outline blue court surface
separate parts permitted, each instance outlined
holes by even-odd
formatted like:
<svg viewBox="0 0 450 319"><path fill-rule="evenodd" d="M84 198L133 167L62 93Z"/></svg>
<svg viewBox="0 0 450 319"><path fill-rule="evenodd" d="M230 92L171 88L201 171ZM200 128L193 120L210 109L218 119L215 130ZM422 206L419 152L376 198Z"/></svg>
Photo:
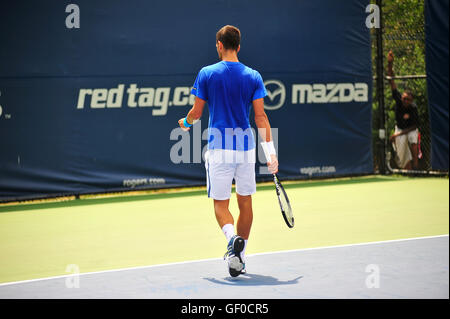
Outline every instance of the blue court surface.
<svg viewBox="0 0 450 319"><path fill-rule="evenodd" d="M212 259L189 262L123 269L109 271L40 279L0 285L0 298L111 298L196 299L257 298L283 299L302 298L308 299L337 298L387 298L391 299L420 298L449 298L449 236L445 235L391 241L377 242L249 255L247 259L248 274L233 278L228 275L225 262L220 259Z"/></svg>

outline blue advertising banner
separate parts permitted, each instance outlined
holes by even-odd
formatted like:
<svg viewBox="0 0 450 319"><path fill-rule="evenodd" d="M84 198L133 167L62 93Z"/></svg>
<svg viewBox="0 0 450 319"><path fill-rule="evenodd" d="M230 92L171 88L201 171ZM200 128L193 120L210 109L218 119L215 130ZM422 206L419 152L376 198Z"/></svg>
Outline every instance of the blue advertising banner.
<svg viewBox="0 0 450 319"><path fill-rule="evenodd" d="M0 29L2 45L0 52L0 159L0 200L79 193L101 192L135 188L166 187L206 184L204 163L202 155L205 150L208 112L206 107L200 122L188 133L177 129L177 121L186 115L195 100L190 91L199 70L204 66L218 62L214 35L223 25L230 24L240 28L242 35L239 57L241 62L259 71L264 79L268 95L265 99L265 108L273 130L280 161L280 177L302 178L372 173L371 124L372 85L370 29L366 26L368 0L337 1L333 0L309 1L286 0L275 2L267 0L255 1L122 1L75 1L70 5L63 2L46 0L37 2L11 2L4 5L0 14ZM261 149L257 159L257 178L263 178L267 172Z"/></svg>
<svg viewBox="0 0 450 319"><path fill-rule="evenodd" d="M448 171L449 167L449 0L425 0L425 23L426 45L426 62L427 78L428 100L430 115L430 121L432 146L431 163L433 169Z"/></svg>

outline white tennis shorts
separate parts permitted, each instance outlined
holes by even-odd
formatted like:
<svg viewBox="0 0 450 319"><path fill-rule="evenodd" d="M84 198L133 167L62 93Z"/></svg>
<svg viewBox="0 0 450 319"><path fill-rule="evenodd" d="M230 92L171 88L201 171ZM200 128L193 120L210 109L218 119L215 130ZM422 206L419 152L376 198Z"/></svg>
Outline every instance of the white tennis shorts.
<svg viewBox="0 0 450 319"><path fill-rule="evenodd" d="M406 141L410 143L411 144L417 144L418 142L418 129L416 129L414 130L409 132L409 133L402 135L399 136L395 139L397 139L403 143L406 144ZM403 131L396 126L395 127L395 134L400 133Z"/></svg>
<svg viewBox="0 0 450 319"><path fill-rule="evenodd" d="M236 191L238 195L246 196L254 194L256 192L255 169L255 149L244 151L237 151L229 150L216 149L205 152L205 162L208 197L218 200L225 200L231 198L231 193L233 178L235 181Z"/></svg>
<svg viewBox="0 0 450 319"><path fill-rule="evenodd" d="M418 128L406 134L401 135L395 138L393 145L393 147L396 153L395 161L400 168L404 168L413 158L410 149L410 144L418 144ZM402 130L395 126L395 134L400 133Z"/></svg>

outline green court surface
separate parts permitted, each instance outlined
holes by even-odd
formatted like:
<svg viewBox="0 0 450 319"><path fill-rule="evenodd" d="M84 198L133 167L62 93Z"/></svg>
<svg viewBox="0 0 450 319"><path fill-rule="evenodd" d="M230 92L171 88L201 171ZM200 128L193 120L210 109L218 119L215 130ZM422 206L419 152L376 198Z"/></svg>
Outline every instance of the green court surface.
<svg viewBox="0 0 450 319"><path fill-rule="evenodd" d="M216 222L213 211L212 200L207 198L205 189L171 193L136 195L97 199L81 199L63 202L5 206L0 206L0 283L63 275L74 269L68 265L77 265L81 273L105 270L221 257L227 248L225 238ZM316 247L448 234L449 230L449 178L415 178L370 176L356 178L321 181L285 182L285 187L291 201L296 223L294 228L290 229L284 224L272 184L261 185L253 198L254 220L247 250L248 254ZM237 221L238 209L233 193L230 209Z"/></svg>

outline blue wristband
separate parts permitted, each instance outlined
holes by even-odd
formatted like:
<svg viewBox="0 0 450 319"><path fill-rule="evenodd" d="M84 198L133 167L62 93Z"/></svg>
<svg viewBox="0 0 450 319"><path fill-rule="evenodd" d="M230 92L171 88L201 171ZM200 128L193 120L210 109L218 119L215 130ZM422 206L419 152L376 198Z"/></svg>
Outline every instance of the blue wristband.
<svg viewBox="0 0 450 319"><path fill-rule="evenodd" d="M183 125L187 128L192 126L192 124L189 124L187 121L187 117L185 117L183 123Z"/></svg>

